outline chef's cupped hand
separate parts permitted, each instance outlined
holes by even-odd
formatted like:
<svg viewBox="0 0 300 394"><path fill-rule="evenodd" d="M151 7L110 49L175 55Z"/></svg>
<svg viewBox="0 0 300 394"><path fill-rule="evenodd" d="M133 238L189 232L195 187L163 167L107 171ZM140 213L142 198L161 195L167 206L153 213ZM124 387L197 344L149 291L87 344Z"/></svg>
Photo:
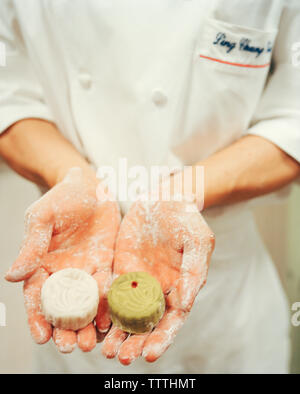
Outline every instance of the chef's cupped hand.
<svg viewBox="0 0 300 394"><path fill-rule="evenodd" d="M177 333L187 318L198 292L206 282L210 257L214 248L214 236L194 203L182 201L137 201L132 206L122 221L116 245L114 264L114 275L117 276L128 272L145 271L154 276L160 283L165 296L166 310L160 322L152 332L135 335L130 335L113 325L103 342L102 353L108 358L113 358L117 355L121 364L128 365L142 355L149 362L154 362L164 353L173 341Z"/></svg>
<svg viewBox="0 0 300 394"><path fill-rule="evenodd" d="M93 323L77 332L53 328L45 319L41 311L41 288L48 277L53 273L66 268L76 268L84 270L95 277L99 287L100 301L95 322L99 332L106 332L111 324L106 295L111 283L113 255L114 247L120 223L120 214L118 204L108 198L98 199L99 186L96 176L87 175L81 168L71 168L63 180L56 185L28 209L25 218L25 237L19 255L17 259L6 275L6 279L13 282L24 281L24 296L30 329L33 339L39 344L47 343L52 336L60 352L69 353L78 345L83 351L90 351L96 346L96 329Z"/></svg>

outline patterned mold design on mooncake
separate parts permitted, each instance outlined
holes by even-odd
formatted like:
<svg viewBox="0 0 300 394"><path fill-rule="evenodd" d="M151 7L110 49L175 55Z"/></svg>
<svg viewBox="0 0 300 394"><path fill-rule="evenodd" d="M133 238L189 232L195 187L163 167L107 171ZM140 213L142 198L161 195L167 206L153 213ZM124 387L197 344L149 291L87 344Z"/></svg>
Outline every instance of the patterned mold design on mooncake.
<svg viewBox="0 0 300 394"><path fill-rule="evenodd" d="M159 282L152 276L146 272L132 272L119 276L113 283L108 294L108 300L112 321L116 326L129 333L141 334L152 330L156 326L163 315L165 310L165 299Z"/></svg>
<svg viewBox="0 0 300 394"><path fill-rule="evenodd" d="M89 274L82 270L74 268L69 268L59 271L50 276L43 285L41 293L41 301L42 311L47 321L57 328L76 331L87 326L93 320L97 313L99 298L99 292L96 280Z"/></svg>

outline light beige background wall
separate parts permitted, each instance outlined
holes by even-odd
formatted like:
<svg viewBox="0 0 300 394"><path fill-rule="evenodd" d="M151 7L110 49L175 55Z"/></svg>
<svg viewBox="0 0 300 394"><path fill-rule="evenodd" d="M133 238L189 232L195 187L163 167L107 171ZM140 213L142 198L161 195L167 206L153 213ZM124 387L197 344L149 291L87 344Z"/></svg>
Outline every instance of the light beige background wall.
<svg viewBox="0 0 300 394"><path fill-rule="evenodd" d="M0 373L28 373L31 369L31 355L32 343L26 322L26 318L23 306L22 291L22 286L6 283L3 278L5 272L16 257L23 233L23 217L25 209L40 195L36 187L15 174L0 162L0 249L1 253L0 274L0 301L6 305L7 313L7 327L0 327ZM295 187L291 197L288 202L279 207L260 207L256 213L258 224L267 245L281 273L281 277L287 288L292 302L300 301L300 187ZM292 335L293 339L293 346L292 371L300 373L300 327L293 329Z"/></svg>
<svg viewBox="0 0 300 394"><path fill-rule="evenodd" d="M0 249L1 253L0 274L0 301L6 305L6 327L0 327L0 373L25 373L30 371L31 365L31 340L28 328L26 322L26 318L23 305L22 290L22 284L14 285L10 284L3 279L4 274L17 255L18 250L23 234L23 221L24 211L28 206L32 202L38 197L39 193L36 187L15 174L0 162Z"/></svg>

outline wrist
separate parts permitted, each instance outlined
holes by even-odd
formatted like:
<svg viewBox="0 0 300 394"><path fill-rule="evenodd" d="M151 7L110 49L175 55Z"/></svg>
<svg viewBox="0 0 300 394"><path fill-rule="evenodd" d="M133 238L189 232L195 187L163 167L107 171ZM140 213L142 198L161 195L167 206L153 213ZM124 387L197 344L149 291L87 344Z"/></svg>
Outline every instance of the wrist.
<svg viewBox="0 0 300 394"><path fill-rule="evenodd" d="M46 169L43 174L43 178L48 187L51 188L62 181L70 170L73 168L80 168L82 171L84 177L88 182L96 184L97 182L96 173L90 165L83 159L81 160L76 160L61 164L57 166L57 168Z"/></svg>
<svg viewBox="0 0 300 394"><path fill-rule="evenodd" d="M205 161L198 163L203 166L205 174L204 183L204 204L203 209L207 209L226 204L230 199L235 190L236 186L236 171L226 171L223 165L221 166L219 162L215 161L213 157L208 157Z"/></svg>
<svg viewBox="0 0 300 394"><path fill-rule="evenodd" d="M182 171L171 174L170 178L167 183L163 182L162 185L162 189L167 186L170 190L172 200L179 200L184 201L191 204L195 204L199 212L203 211L204 205L204 167L199 165L194 166L186 166Z"/></svg>

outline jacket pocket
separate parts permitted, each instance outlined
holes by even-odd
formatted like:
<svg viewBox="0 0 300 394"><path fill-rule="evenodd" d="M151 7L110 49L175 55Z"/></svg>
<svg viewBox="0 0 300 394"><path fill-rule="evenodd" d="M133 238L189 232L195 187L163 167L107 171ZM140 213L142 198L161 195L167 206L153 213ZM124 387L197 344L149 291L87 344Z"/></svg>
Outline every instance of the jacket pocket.
<svg viewBox="0 0 300 394"><path fill-rule="evenodd" d="M198 42L197 50L200 60L207 66L231 73L241 72L242 73L251 73L255 70L263 74L268 71L271 60L272 51L277 32L277 30L265 31L247 27L232 24L211 18L207 18L203 27L201 38Z"/></svg>
<svg viewBox="0 0 300 394"><path fill-rule="evenodd" d="M225 22L210 17L204 19L201 28L196 37L188 83L189 98L179 125L178 130L185 130L176 141L172 151L186 164L193 163L208 156L239 138L248 128L262 94L269 73L273 47L276 36L277 30L269 31L258 30Z"/></svg>

